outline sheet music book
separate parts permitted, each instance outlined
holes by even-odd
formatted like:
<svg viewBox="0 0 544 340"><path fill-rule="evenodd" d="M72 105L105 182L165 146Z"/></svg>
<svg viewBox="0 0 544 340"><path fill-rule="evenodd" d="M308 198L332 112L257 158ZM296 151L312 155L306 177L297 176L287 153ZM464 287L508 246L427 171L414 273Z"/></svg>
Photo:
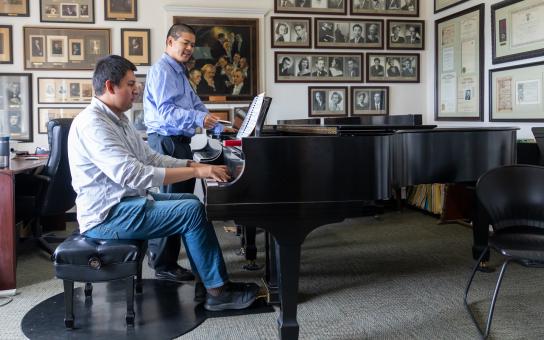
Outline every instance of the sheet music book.
<svg viewBox="0 0 544 340"><path fill-rule="evenodd" d="M264 93L261 93L253 99L245 118L236 136L236 139L240 139L251 135L255 129L259 120L259 118L262 114L266 114L268 107L262 107L265 100Z"/></svg>

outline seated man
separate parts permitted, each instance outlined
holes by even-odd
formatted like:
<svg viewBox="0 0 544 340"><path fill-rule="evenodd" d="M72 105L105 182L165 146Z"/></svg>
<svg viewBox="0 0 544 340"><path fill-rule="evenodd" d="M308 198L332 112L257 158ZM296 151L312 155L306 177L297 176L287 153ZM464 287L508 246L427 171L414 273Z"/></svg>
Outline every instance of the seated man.
<svg viewBox="0 0 544 340"><path fill-rule="evenodd" d="M199 276L207 292L205 306L206 310L242 309L251 305L256 297L258 286L254 284L230 283L219 244L212 226L206 219L204 207L193 194L167 194L151 193L148 189L194 178L211 178L218 181L225 181L230 179L225 166L202 165L188 160L182 160L159 154L147 146L124 113L130 108L138 93L137 81L134 75L136 68L131 62L119 56L111 55L98 60L93 76L93 85L96 95L89 106L74 119L69 133L68 147L72 184L77 194L76 200L78 219L81 235L100 239L152 239L179 234L183 240L193 272Z"/></svg>

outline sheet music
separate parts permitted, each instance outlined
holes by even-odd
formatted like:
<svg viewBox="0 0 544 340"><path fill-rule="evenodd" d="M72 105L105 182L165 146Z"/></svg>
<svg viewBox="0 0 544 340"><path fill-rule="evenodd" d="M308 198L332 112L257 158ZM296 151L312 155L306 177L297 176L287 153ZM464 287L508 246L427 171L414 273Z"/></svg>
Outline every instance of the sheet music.
<svg viewBox="0 0 544 340"><path fill-rule="evenodd" d="M250 136L252 132L253 132L255 128L260 114L264 99L264 94L266 93L261 93L253 99L246 116L237 134L236 138L239 139Z"/></svg>

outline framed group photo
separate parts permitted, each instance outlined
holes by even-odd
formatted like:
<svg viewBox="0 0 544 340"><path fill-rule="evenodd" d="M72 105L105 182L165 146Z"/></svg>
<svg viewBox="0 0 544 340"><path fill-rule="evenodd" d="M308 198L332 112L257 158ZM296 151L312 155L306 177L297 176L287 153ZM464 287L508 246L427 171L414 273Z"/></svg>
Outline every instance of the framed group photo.
<svg viewBox="0 0 544 340"><path fill-rule="evenodd" d="M50 120L54 119L63 118L72 118L76 117L79 113L85 109L85 107L39 107L38 110L38 134L47 134L47 124Z"/></svg>
<svg viewBox="0 0 544 340"><path fill-rule="evenodd" d="M315 48L354 48L377 49L383 49L384 45L383 39L384 23L383 19L368 19L364 20L352 19L322 18L315 18Z"/></svg>
<svg viewBox="0 0 544 340"><path fill-rule="evenodd" d="M111 53L111 42L110 29L93 29L89 28L81 29L71 28L29 27L23 27L24 47L24 69L76 70L93 70L98 59Z"/></svg>
<svg viewBox="0 0 544 340"><path fill-rule="evenodd" d="M497 3L491 6L492 36L492 64L519 60L529 58L540 56L544 54L544 16L544 3L540 0L508 0Z"/></svg>
<svg viewBox="0 0 544 340"><path fill-rule="evenodd" d="M544 62L533 63L489 70L489 95L490 121L507 122L544 122L543 86L544 72Z"/></svg>
<svg viewBox="0 0 544 340"><path fill-rule="evenodd" d="M279 83L284 82L302 82L306 83L315 82L363 82L363 53L321 53L315 52L311 53L299 52L275 52L275 82Z"/></svg>
<svg viewBox="0 0 544 340"><path fill-rule="evenodd" d="M366 53L366 63L367 67L366 76L367 82L383 82L414 83L419 83L420 79L420 55L413 53Z"/></svg>
<svg viewBox="0 0 544 340"><path fill-rule="evenodd" d="M349 104L348 96L349 96L347 87L308 87L308 99L309 117L346 117L348 114L348 102Z"/></svg>
<svg viewBox="0 0 544 340"><path fill-rule="evenodd" d="M324 14L345 15L347 12L347 4L348 0L274 0L274 9L275 13L296 13L319 14Z"/></svg>
<svg viewBox="0 0 544 340"><path fill-rule="evenodd" d="M437 13L455 6L464 2L470 1L468 0L434 0L434 13Z"/></svg>
<svg viewBox="0 0 544 340"><path fill-rule="evenodd" d="M354 86L350 88L351 93L350 98L351 98L350 109L352 116L381 115L389 115L389 87L385 86L366 86L362 87Z"/></svg>
<svg viewBox="0 0 544 340"><path fill-rule="evenodd" d="M122 43L121 48L121 55L137 66L146 66L151 65L151 57L150 34L150 29L129 29L123 28L121 31L121 39Z"/></svg>
<svg viewBox="0 0 544 340"><path fill-rule="evenodd" d="M30 15L29 4L30 0L5 0L0 2L0 16L14 16L29 17Z"/></svg>
<svg viewBox="0 0 544 340"><path fill-rule="evenodd" d="M50 0L40 0L40 21L43 22L68 23L95 23L95 17L94 0L72 0L68 1Z"/></svg>
<svg viewBox="0 0 544 340"><path fill-rule="evenodd" d="M396 50L394 49L411 50L424 50L425 46L425 22L422 20L387 20L387 49Z"/></svg>
<svg viewBox="0 0 544 340"><path fill-rule="evenodd" d="M189 72L189 81L202 101L216 103L250 101L258 94L259 75L258 42L257 29L258 19L238 18L182 17L174 16L174 23L183 23L189 25L196 31L196 44L193 54L194 61L186 65Z"/></svg>
<svg viewBox="0 0 544 340"><path fill-rule="evenodd" d="M137 0L104 0L104 10L105 20L110 21L137 21Z"/></svg>
<svg viewBox="0 0 544 340"><path fill-rule="evenodd" d="M48 78L38 77L38 104L69 104L90 103L94 93L92 86L92 78Z"/></svg>
<svg viewBox="0 0 544 340"><path fill-rule="evenodd" d="M271 17L271 34L272 48L311 48L312 40L312 31L311 18L307 17Z"/></svg>
<svg viewBox="0 0 544 340"><path fill-rule="evenodd" d="M18 141L29 142L33 142L32 125L32 75L29 73L0 73L0 131L9 131L10 138Z"/></svg>
<svg viewBox="0 0 544 340"><path fill-rule="evenodd" d="M350 5L351 3L350 13L353 15L366 15L389 16L396 16L415 17L419 16L419 0L351 0Z"/></svg>
<svg viewBox="0 0 544 340"><path fill-rule="evenodd" d="M13 64L13 42L12 25L0 25L0 64Z"/></svg>

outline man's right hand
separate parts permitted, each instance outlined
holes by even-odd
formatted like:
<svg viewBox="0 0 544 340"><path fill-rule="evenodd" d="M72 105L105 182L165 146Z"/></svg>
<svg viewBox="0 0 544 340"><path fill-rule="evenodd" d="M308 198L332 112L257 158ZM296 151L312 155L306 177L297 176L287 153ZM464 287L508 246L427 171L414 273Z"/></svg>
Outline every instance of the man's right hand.
<svg viewBox="0 0 544 340"><path fill-rule="evenodd" d="M228 172L227 166L223 165L216 166L214 165L208 165L202 166L195 167L195 178L209 178L220 182L224 182L228 181L231 177Z"/></svg>
<svg viewBox="0 0 544 340"><path fill-rule="evenodd" d="M214 128L218 120L217 118L209 114L208 114L204 117L203 124L204 128L208 130Z"/></svg>

